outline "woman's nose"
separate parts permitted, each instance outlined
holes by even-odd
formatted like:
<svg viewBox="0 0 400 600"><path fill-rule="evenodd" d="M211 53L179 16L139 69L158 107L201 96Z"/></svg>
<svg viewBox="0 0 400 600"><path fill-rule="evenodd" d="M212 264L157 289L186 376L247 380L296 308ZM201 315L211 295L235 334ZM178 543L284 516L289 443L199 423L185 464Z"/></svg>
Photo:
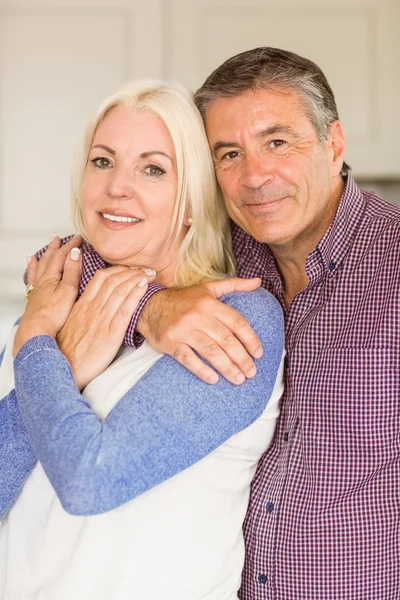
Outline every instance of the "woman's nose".
<svg viewBox="0 0 400 600"><path fill-rule="evenodd" d="M134 178L132 172L124 169L114 169L111 175L107 185L107 192L110 197L121 198L131 198L134 193Z"/></svg>

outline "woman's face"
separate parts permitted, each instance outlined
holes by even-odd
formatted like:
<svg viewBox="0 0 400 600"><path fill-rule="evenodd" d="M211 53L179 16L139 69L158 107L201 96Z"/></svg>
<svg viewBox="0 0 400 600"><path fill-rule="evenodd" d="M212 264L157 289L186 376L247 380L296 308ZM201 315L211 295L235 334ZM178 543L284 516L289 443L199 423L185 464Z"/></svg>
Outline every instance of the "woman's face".
<svg viewBox="0 0 400 600"><path fill-rule="evenodd" d="M177 193L177 177L175 153L171 137L162 119L155 113L149 110L136 110L120 105L112 108L97 128L89 154L81 190L81 206L84 225L88 240L105 260L111 264L150 267L159 272L174 270L180 239L170 245L166 243Z"/></svg>

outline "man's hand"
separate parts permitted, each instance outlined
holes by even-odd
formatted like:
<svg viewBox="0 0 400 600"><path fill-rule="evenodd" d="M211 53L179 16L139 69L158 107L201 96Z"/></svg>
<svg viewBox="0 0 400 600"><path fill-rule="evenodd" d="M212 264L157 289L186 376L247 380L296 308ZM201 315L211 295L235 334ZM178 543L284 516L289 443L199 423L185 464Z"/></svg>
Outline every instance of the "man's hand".
<svg viewBox="0 0 400 600"><path fill-rule="evenodd" d="M198 377L208 383L216 383L220 377L198 357L206 360L229 381L239 385L256 374L256 369L252 357L259 358L263 352L258 337L244 318L234 309L222 303L219 298L229 293L241 291L253 291L260 287L261 282L260 278L250 279L231 278L182 289L169 289L158 292L149 299L139 319L137 328L152 347L159 351L170 355Z"/></svg>

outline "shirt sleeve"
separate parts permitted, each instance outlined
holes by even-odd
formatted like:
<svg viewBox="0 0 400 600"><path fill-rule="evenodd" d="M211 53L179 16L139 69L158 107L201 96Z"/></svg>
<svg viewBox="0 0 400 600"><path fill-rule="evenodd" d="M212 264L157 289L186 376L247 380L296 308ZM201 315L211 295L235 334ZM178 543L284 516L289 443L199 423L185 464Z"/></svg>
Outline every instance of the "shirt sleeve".
<svg viewBox="0 0 400 600"><path fill-rule="evenodd" d="M14 389L5 398L0 399L0 520L8 512L19 493L26 479L34 467L36 462L36 455L33 449L26 429L22 421Z"/></svg>
<svg viewBox="0 0 400 600"><path fill-rule="evenodd" d="M3 396L0 400L0 520L4 517L17 497L26 479L32 470L36 462L36 458L25 427L22 421L16 398L15 391L12 385L4 379L5 375L2 366L7 370L8 360L5 355L10 353L9 345L8 343L0 354L0 386ZM15 325L19 323L18 319Z"/></svg>
<svg viewBox="0 0 400 600"><path fill-rule="evenodd" d="M129 327L125 336L124 342L126 342L126 345L136 348L138 348L143 344L144 340L143 335L136 331L137 323L139 319L141 312L149 299L157 292L164 289L164 287L158 284L152 283L154 284L149 284L148 288L145 294L140 301L136 310L132 316Z"/></svg>
<svg viewBox="0 0 400 600"><path fill-rule="evenodd" d="M283 316L278 303L265 289L250 293L236 293L225 297L224 301L239 310L259 335L264 350L263 357L257 360L257 375L240 386L236 386L221 378L216 385L205 384L169 356L163 356L125 395L103 421L97 416L75 386L69 363L58 349L55 341L46 336L38 336L28 341L15 357L14 368L17 397L23 420L39 459L65 509L72 514L98 514L112 509L134 498L202 459L233 435L251 424L263 413L273 390L284 349Z"/></svg>

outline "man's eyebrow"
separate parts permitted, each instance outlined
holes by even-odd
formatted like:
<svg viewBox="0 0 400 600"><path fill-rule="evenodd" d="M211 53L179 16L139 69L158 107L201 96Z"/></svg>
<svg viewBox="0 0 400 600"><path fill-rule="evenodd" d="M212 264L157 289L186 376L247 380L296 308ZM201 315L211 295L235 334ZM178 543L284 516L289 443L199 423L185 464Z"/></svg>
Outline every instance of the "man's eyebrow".
<svg viewBox="0 0 400 600"><path fill-rule="evenodd" d="M290 126L280 125L273 125L259 132L256 137L258 138L262 138L273 135L278 134L280 134L297 135L296 131L291 127Z"/></svg>
<svg viewBox="0 0 400 600"><path fill-rule="evenodd" d="M100 148L106 151L112 155L114 155L116 154L114 150L107 146L102 144L99 144L92 146L92 149L96 148Z"/></svg>
<svg viewBox="0 0 400 600"><path fill-rule="evenodd" d="M231 148L237 145L233 142L227 142L222 141L215 143L212 148L212 151L215 157L219 150L227 148Z"/></svg>
<svg viewBox="0 0 400 600"><path fill-rule="evenodd" d="M167 154L161 151L157 150L151 150L153 151L148 151L140 154L140 157L143 158L147 158L150 156L155 154L163 156L169 159L171 163L173 163L173 159Z"/></svg>
<svg viewBox="0 0 400 600"><path fill-rule="evenodd" d="M257 133L256 138L262 138L277 134L285 134L294 136L298 136L296 132L292 127L283 125L274 125ZM218 152L222 149L232 148L237 146L236 142L220 141L215 143L212 147L212 153L216 156Z"/></svg>

